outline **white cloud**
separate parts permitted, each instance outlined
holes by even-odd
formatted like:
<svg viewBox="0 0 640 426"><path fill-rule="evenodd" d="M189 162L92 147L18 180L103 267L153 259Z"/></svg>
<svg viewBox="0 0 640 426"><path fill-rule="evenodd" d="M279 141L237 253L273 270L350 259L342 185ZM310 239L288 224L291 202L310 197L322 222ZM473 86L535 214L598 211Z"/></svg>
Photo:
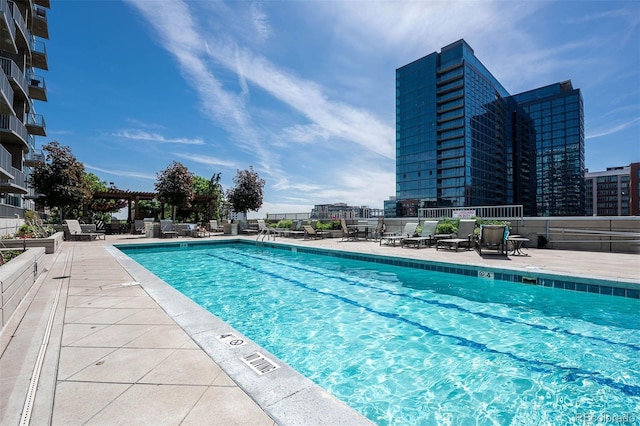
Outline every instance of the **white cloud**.
<svg viewBox="0 0 640 426"><path fill-rule="evenodd" d="M127 131L129 130L124 130L112 134L112 136L119 137L127 139L149 141L161 143L179 144L194 145L203 145L204 141L201 139L175 138L167 138L163 136L156 133L151 133L139 130Z"/></svg>
<svg viewBox="0 0 640 426"><path fill-rule="evenodd" d="M237 164L231 161L224 160L214 157L204 155L194 154L177 153L173 153L173 156L194 162L206 165L214 166L218 166L231 169L236 169L238 168Z"/></svg>
<svg viewBox="0 0 640 426"><path fill-rule="evenodd" d="M116 176L136 178L148 180L156 180L158 176L143 173L118 170L106 169L93 166L85 163L85 168L91 170Z"/></svg>
<svg viewBox="0 0 640 426"><path fill-rule="evenodd" d="M268 39L271 34L272 30L269 24L267 16L261 4L262 3L255 3L255 2L251 4L250 10L252 21L253 26L255 30L260 41L264 41Z"/></svg>
<svg viewBox="0 0 640 426"><path fill-rule="evenodd" d="M600 137L605 136L611 135L626 129L634 125L640 121L640 117L635 118L630 121L611 127L599 129L593 133L585 135L585 139L592 139Z"/></svg>

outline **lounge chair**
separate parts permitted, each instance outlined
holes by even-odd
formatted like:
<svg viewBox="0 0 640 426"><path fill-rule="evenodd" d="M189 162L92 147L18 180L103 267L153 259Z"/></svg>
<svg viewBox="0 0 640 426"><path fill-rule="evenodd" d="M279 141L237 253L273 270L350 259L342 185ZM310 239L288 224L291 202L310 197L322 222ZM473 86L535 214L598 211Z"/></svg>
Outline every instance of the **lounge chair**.
<svg viewBox="0 0 640 426"><path fill-rule="evenodd" d="M436 249L443 248L449 248L454 247L457 252L460 245L467 245L467 249L471 249L474 233L475 226L476 224L475 220L468 220L462 219L459 223L459 227L455 238L437 239Z"/></svg>
<svg viewBox="0 0 640 426"><path fill-rule="evenodd" d="M210 233L217 235L225 234L224 233L224 228L218 224L217 220L209 220L209 229Z"/></svg>
<svg viewBox="0 0 640 426"><path fill-rule="evenodd" d="M140 234L145 232L145 228L144 221L145 220L137 219L135 220L134 221L134 231L136 234Z"/></svg>
<svg viewBox="0 0 640 426"><path fill-rule="evenodd" d="M478 239L476 242L476 246L480 255L482 255L482 247L486 248L496 250L501 254L507 255L506 244L508 236L508 227L505 225L481 225Z"/></svg>
<svg viewBox="0 0 640 426"><path fill-rule="evenodd" d="M402 242L403 239L414 236L415 233L418 226L418 222L410 222L405 225L401 234L399 235L383 235L380 239L380 246L384 241L386 245L391 245L395 246L396 242Z"/></svg>
<svg viewBox="0 0 640 426"><path fill-rule="evenodd" d="M167 237L171 238L176 237L178 236L178 232L175 229L172 220L168 219L169 220L160 220L160 237Z"/></svg>
<svg viewBox="0 0 640 426"><path fill-rule="evenodd" d="M310 225L303 225L304 233L304 239L313 239L324 238L324 233L323 231L319 231L315 229Z"/></svg>
<svg viewBox="0 0 640 426"><path fill-rule="evenodd" d="M257 220L258 228L258 234L256 240L260 239L261 237L263 241L265 238L270 239L272 236L275 241L276 236L275 232L272 231L270 227L266 224L265 220L259 219Z"/></svg>
<svg viewBox="0 0 640 426"><path fill-rule="evenodd" d="M357 239L358 233L358 229L356 228L352 228L350 229L346 223L346 219L341 219L342 235L342 241L356 241Z"/></svg>
<svg viewBox="0 0 640 426"><path fill-rule="evenodd" d="M422 230L418 237L405 237L401 239L401 246L415 246L418 250L422 244L423 246L429 247L431 243L436 241L435 236L438 223L437 221L425 221L422 226Z"/></svg>
<svg viewBox="0 0 640 426"><path fill-rule="evenodd" d="M92 232L83 232L82 228L78 220L72 220L68 219L64 222L67 224L67 227L70 235L74 240L78 240L80 238L85 238L85 237L89 240L100 239L100 238L104 239L106 238L104 233Z"/></svg>

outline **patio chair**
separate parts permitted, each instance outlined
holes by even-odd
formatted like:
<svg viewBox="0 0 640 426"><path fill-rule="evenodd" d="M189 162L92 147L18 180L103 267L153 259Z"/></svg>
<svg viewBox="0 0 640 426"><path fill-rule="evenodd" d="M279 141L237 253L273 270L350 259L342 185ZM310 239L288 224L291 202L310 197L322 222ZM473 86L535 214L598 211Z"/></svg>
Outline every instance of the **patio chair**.
<svg viewBox="0 0 640 426"><path fill-rule="evenodd" d="M457 230L456 238L437 239L436 249L443 248L449 248L454 247L457 252L460 245L466 245L468 249L471 249L474 233L475 226L476 224L475 220L468 220L462 219L459 223L458 232Z"/></svg>
<svg viewBox="0 0 640 426"><path fill-rule="evenodd" d="M145 220L137 219L135 220L134 221L134 230L136 234L139 234L144 233L145 228L144 221Z"/></svg>
<svg viewBox="0 0 640 426"><path fill-rule="evenodd" d="M413 237L415 233L418 226L418 222L410 222L405 225L401 234L399 235L383 235L380 239L380 246L384 241L386 245L391 245L395 246L396 242L402 242L403 238Z"/></svg>
<svg viewBox="0 0 640 426"><path fill-rule="evenodd" d="M218 224L217 220L209 220L209 229L210 233L216 235L220 235L224 234L224 228Z"/></svg>
<svg viewBox="0 0 640 426"><path fill-rule="evenodd" d="M410 246L415 246L417 250L422 246L429 247L431 242L435 242L436 229L438 224L438 221L425 221L422 226L422 232L417 236L405 237L401 239L401 246L404 247L405 245Z"/></svg>
<svg viewBox="0 0 640 426"><path fill-rule="evenodd" d="M358 229L356 228L352 228L350 229L346 223L346 219L341 219L342 237L342 241L356 241L357 239L358 233Z"/></svg>
<svg viewBox="0 0 640 426"><path fill-rule="evenodd" d="M65 222L67 226L70 235L76 242L79 238L85 238L85 237L89 240L100 239L100 238L104 239L106 238L104 233L92 232L83 232L82 228L78 220L67 219Z"/></svg>
<svg viewBox="0 0 640 426"><path fill-rule="evenodd" d="M304 239L313 239L324 238L324 233L323 231L319 231L315 229L310 225L303 225L304 233Z"/></svg>
<svg viewBox="0 0 640 426"><path fill-rule="evenodd" d="M176 231L172 222L172 220L168 219L169 220L163 219L161 220L160 221L160 236L161 238L166 237L173 238L178 236L178 232Z"/></svg>
<svg viewBox="0 0 640 426"><path fill-rule="evenodd" d="M508 237L508 229L507 225L481 225L479 237L476 242L476 246L480 255L482 255L482 248L497 250L499 254L503 254L507 256L506 242Z"/></svg>
<svg viewBox="0 0 640 426"><path fill-rule="evenodd" d="M263 241L265 238L270 239L272 236L275 241L276 235L266 223L264 219L259 219L257 220L258 228L258 234L256 240L256 241L261 238L262 238Z"/></svg>

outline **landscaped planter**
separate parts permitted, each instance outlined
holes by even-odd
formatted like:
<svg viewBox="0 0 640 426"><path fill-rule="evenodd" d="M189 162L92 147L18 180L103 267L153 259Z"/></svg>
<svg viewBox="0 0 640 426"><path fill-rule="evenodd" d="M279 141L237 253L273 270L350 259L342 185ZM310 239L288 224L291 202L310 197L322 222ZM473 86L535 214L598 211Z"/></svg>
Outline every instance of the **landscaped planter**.
<svg viewBox="0 0 640 426"><path fill-rule="evenodd" d="M47 238L36 238L14 239L5 239L1 240L1 244L2 248L13 249L22 249L27 248L44 247L47 254L55 253L63 241L64 237L63 232L56 232L55 234Z"/></svg>
<svg viewBox="0 0 640 426"><path fill-rule="evenodd" d="M4 327L23 299L26 294L31 288L35 282L42 268L40 267L44 261L45 247L35 247L28 249L23 253L0 266L0 294L1 298L0 313L0 328Z"/></svg>

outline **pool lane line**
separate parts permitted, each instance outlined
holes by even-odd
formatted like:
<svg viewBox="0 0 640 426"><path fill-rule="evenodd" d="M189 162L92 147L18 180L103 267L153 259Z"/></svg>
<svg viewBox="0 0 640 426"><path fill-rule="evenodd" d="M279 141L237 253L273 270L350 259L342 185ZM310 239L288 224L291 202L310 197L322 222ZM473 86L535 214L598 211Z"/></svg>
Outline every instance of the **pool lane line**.
<svg viewBox="0 0 640 426"><path fill-rule="evenodd" d="M574 381L581 378L587 378L599 384L619 391L628 396L640 397L640 385L631 385L618 382L610 378L602 377L602 373L589 371L578 367L567 367L544 361L528 359L512 353L489 348L487 345L463 337L443 333L427 326L393 313L378 311L348 298L313 288L297 280L284 277L272 272L261 271L254 267L245 264L239 261L208 253L205 255L235 264L243 268L251 270L291 283L296 286L326 296L337 299L344 303L357 307L373 314L405 323L432 335L444 337L457 341L457 345L470 348L478 351L502 355L528 366L533 372L551 373L555 370L565 372L564 381ZM553 371L544 368L549 368Z"/></svg>
<svg viewBox="0 0 640 426"><path fill-rule="evenodd" d="M554 333L563 334L584 339L596 341L610 345L625 347L634 351L640 351L640 347L631 343L621 342L614 341L606 338L594 336L589 336L558 327L553 328L539 324L534 324L512 318L481 312L473 311L453 303L444 303L437 300L418 297L371 285L364 284L355 279L349 279L346 277L333 274L329 274L280 261L277 261L239 251L237 254L253 259L266 261L284 266L301 271L313 273L328 278L336 279L344 282L350 285L366 288L373 289L379 292L403 298L411 299L420 302L449 309L454 309L460 312L469 314L488 319L492 319L507 324L517 324L526 326L543 331L549 331Z"/></svg>

